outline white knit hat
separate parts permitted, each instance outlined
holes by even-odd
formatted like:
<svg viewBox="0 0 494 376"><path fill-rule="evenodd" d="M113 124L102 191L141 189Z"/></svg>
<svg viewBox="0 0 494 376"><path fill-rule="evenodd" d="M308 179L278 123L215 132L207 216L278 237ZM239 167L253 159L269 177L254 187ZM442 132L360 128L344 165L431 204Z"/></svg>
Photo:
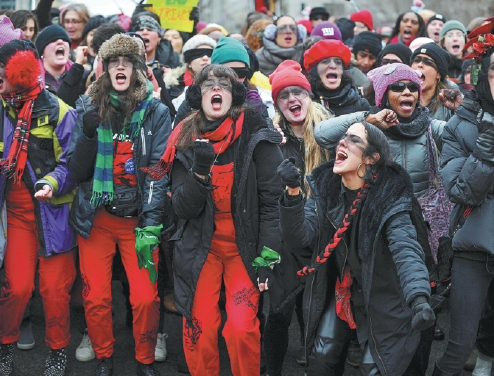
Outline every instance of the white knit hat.
<svg viewBox="0 0 494 376"><path fill-rule="evenodd" d="M186 42L183 46L182 50L182 54L189 50L195 49L196 48L201 45L206 45L210 46L214 49L216 46L216 41L210 37L206 35L195 35Z"/></svg>

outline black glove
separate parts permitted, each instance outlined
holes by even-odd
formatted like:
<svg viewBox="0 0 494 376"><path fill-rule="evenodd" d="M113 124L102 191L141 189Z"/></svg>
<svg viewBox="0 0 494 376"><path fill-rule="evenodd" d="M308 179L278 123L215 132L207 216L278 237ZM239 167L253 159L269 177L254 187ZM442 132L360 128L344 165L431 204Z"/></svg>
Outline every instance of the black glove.
<svg viewBox="0 0 494 376"><path fill-rule="evenodd" d="M295 158L291 157L291 158L285 160L278 166L277 171L279 177L281 178L283 185L287 186L290 188L297 188L301 186L301 177L300 173L296 167L294 163L295 163Z"/></svg>
<svg viewBox="0 0 494 376"><path fill-rule="evenodd" d="M268 266L260 266L257 271L258 275L259 283L265 283L267 278L268 280L267 287L268 289L272 287L273 286L275 282L275 278L273 272L273 270Z"/></svg>
<svg viewBox="0 0 494 376"><path fill-rule="evenodd" d="M197 6L194 6L191 11L189 18L189 20L197 22L199 21L200 14L199 9Z"/></svg>
<svg viewBox="0 0 494 376"><path fill-rule="evenodd" d="M198 175L206 176L210 174L211 166L213 163L215 158L215 154L213 146L208 142L199 141L195 141L193 145L194 156L192 168L192 171Z"/></svg>
<svg viewBox="0 0 494 376"><path fill-rule="evenodd" d="M418 331L422 331L427 329L434 325L436 318L434 313L428 302L422 302L415 305L412 310L412 328Z"/></svg>
<svg viewBox="0 0 494 376"><path fill-rule="evenodd" d="M485 111L482 120L478 126L478 130L479 132L475 147L472 155L476 158L481 159L488 162L494 163L494 116L486 112Z"/></svg>
<svg viewBox="0 0 494 376"><path fill-rule="evenodd" d="M101 118L100 117L96 111L92 111L90 112L86 112L83 116L83 132L86 137L90 138L94 138L97 132L97 128L98 128L101 122Z"/></svg>

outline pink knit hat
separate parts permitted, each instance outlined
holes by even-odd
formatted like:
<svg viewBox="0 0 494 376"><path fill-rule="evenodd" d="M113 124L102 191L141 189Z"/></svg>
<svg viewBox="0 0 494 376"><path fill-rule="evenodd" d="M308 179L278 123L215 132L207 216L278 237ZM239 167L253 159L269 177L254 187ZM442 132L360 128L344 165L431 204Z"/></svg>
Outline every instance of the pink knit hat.
<svg viewBox="0 0 494 376"><path fill-rule="evenodd" d="M7 43L13 40L17 40L21 39L23 35L23 31L20 29L14 29L13 25L8 17L3 17L0 21L0 46L2 46Z"/></svg>
<svg viewBox="0 0 494 376"><path fill-rule="evenodd" d="M383 97L386 92L389 85L402 80L409 80L419 84L419 99L422 91L421 83L419 79L420 73L412 69L407 65L399 63L395 63L380 67L371 71L367 74L367 78L372 82L374 89L376 106L380 106Z"/></svg>

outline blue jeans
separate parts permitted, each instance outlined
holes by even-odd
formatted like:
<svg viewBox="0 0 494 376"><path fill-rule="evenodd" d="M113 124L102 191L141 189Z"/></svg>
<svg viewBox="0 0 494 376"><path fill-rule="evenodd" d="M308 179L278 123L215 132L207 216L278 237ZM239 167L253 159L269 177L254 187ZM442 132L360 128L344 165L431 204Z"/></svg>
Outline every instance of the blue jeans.
<svg viewBox="0 0 494 376"><path fill-rule="evenodd" d="M487 262L487 253L486 255L486 261L476 261L455 257L453 261L452 271L450 303L451 307L451 326L449 339L447 348L442 358L438 361L438 365L441 370L453 374L461 371L476 341L478 326L489 286L494 276L494 258L490 256L490 262Z"/></svg>

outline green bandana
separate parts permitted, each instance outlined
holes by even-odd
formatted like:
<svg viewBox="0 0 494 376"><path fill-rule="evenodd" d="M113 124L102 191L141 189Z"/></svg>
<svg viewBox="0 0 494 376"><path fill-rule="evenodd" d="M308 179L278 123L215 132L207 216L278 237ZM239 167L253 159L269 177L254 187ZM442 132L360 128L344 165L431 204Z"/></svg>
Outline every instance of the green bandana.
<svg viewBox="0 0 494 376"><path fill-rule="evenodd" d="M161 239L161 230L163 226L161 223L159 226L147 226L143 229L139 228L135 228L134 232L136 235L136 240L135 247L138 259L138 264L139 268L145 267L149 272L151 283L155 283L157 278L157 274L156 267L153 260L151 249L151 247L155 245L160 243Z"/></svg>
<svg viewBox="0 0 494 376"><path fill-rule="evenodd" d="M256 273L258 267L265 267L269 266L272 270L274 267L274 265L280 263L281 259L278 253L271 249L265 246L264 246L260 257L256 257L253 263L252 264L256 269Z"/></svg>
<svg viewBox="0 0 494 376"><path fill-rule="evenodd" d="M112 202L114 190L113 189L113 132L109 123L101 123L98 129L98 147L93 182L93 186L91 202L93 206L98 207L103 204L108 204ZM123 134L126 138L126 129L129 129L130 140L133 142L139 133L142 121L148 105L153 97L153 86L151 82L147 81L148 93L146 98L138 104L131 118L129 127L123 126ZM111 103L115 106L119 106L120 100L115 92L109 92Z"/></svg>

